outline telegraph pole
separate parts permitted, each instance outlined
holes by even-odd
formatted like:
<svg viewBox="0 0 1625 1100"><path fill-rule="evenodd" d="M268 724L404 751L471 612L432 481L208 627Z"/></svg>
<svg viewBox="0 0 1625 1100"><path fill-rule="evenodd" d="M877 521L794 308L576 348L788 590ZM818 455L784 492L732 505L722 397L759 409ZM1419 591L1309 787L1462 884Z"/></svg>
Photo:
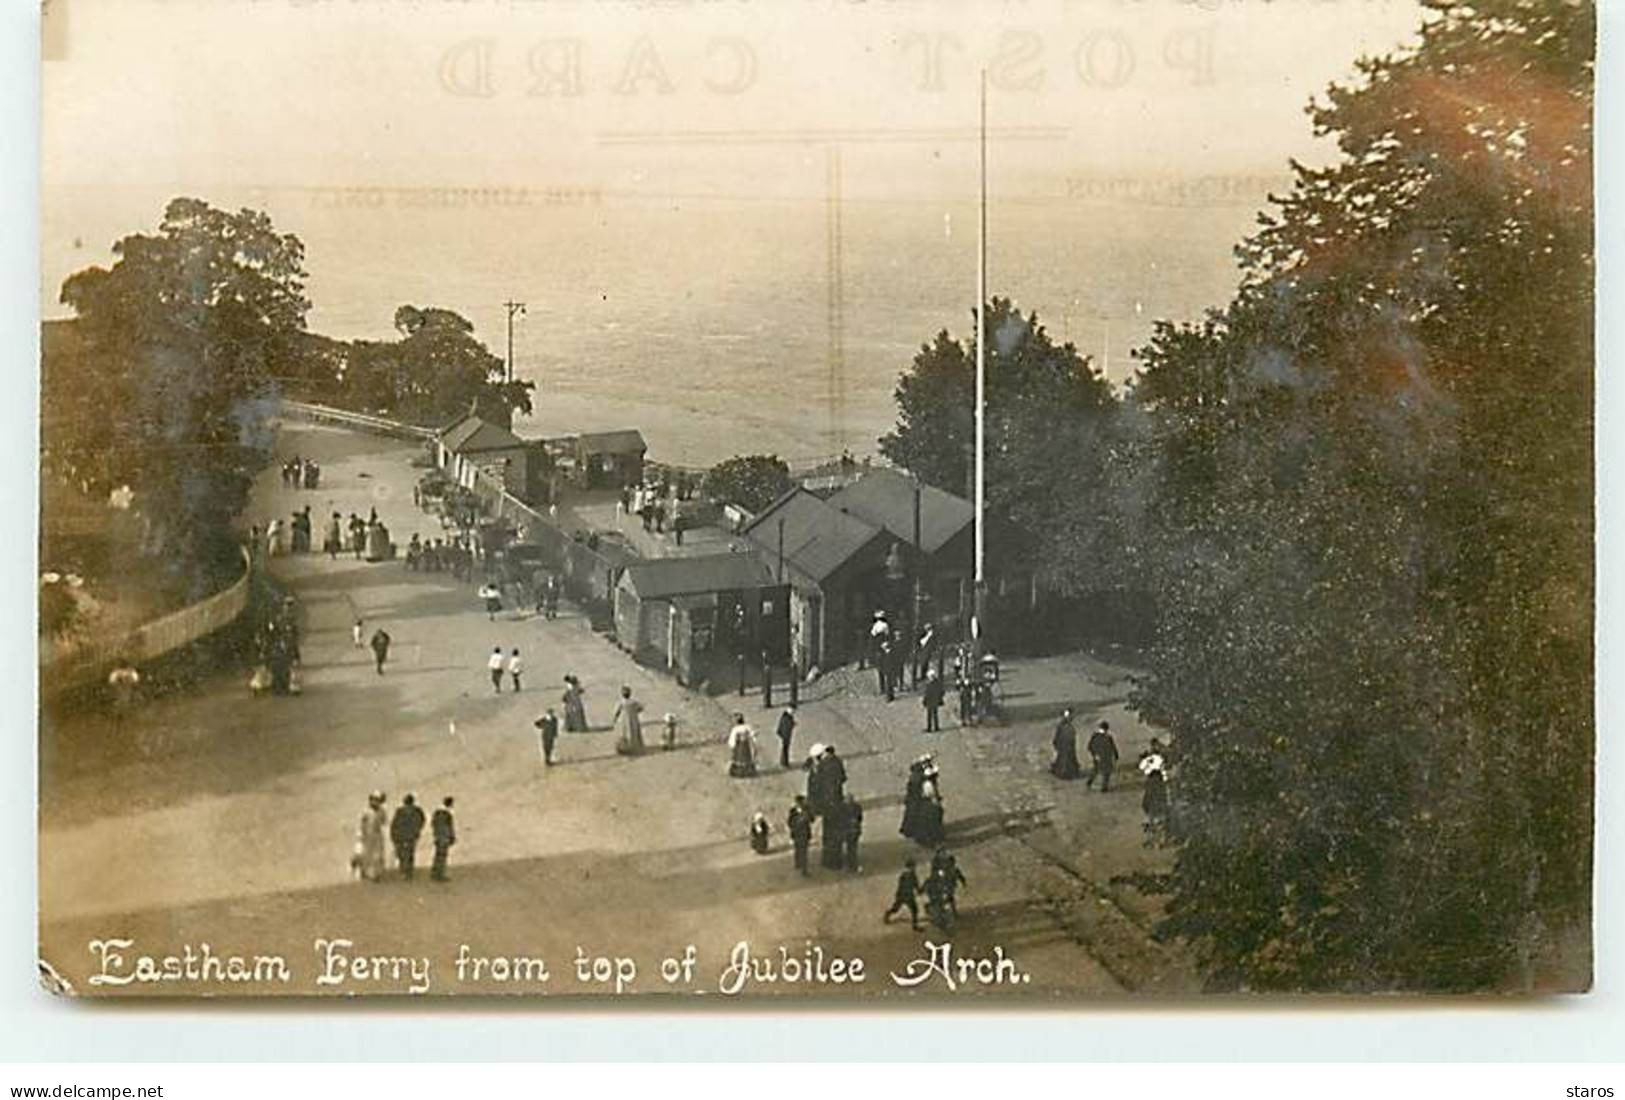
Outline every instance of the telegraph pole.
<svg viewBox="0 0 1625 1100"><path fill-rule="evenodd" d="M515 316L526 314L526 303L509 300L503 303L507 316L507 340L506 381L511 383L514 378L514 351L513 347L514 321Z"/></svg>
<svg viewBox="0 0 1625 1100"><path fill-rule="evenodd" d="M981 72L979 151L979 199L977 251L976 356L975 370L974 543L974 572L972 634L973 677L979 677L986 620L985 531L985 436L986 348L985 311L986 307L987 213L986 72Z"/></svg>

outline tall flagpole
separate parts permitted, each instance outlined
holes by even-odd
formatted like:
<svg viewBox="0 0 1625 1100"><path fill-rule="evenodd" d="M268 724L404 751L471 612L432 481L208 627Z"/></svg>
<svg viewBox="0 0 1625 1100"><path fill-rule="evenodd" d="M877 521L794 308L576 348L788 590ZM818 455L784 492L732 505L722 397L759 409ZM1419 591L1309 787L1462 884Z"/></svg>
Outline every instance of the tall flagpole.
<svg viewBox="0 0 1625 1100"><path fill-rule="evenodd" d="M977 248L976 352L975 405L974 506L975 514L974 537L975 548L972 632L972 655L978 663L970 673L979 678L983 634L985 627L985 396L986 350L985 313L987 297L986 276L987 195L986 92L986 72L982 70L980 86L979 172L979 206Z"/></svg>

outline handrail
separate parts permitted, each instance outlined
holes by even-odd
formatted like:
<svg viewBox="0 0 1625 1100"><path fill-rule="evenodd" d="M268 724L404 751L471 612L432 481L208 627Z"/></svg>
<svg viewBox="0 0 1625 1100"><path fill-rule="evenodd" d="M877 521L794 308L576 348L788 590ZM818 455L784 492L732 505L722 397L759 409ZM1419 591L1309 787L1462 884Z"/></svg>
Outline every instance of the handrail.
<svg viewBox="0 0 1625 1100"><path fill-rule="evenodd" d="M434 439L437 433L433 429L409 424L370 414L284 398L281 405L288 411L318 421L328 421L352 427L362 428L388 435L422 439Z"/></svg>

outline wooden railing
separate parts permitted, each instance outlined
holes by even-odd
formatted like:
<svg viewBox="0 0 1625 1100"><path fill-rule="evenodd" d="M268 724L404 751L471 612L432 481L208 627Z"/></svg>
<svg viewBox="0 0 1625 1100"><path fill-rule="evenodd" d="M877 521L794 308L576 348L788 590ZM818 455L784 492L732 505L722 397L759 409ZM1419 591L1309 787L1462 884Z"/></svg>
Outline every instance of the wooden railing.
<svg viewBox="0 0 1625 1100"><path fill-rule="evenodd" d="M285 413L320 423L327 423L399 438L425 440L434 438L436 433L430 428L406 424L378 416L315 404L284 399L281 404Z"/></svg>

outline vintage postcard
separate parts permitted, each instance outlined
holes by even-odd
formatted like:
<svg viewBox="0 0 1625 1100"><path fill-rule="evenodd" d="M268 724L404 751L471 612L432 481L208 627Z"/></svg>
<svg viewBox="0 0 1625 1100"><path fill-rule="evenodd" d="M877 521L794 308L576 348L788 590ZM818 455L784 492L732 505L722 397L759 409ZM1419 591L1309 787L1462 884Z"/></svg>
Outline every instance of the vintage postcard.
<svg viewBox="0 0 1625 1100"><path fill-rule="evenodd" d="M39 968L49 989L78 997L521 996L652 1004L830 998L890 1007L1223 993L1556 993L1590 988L1593 845L1593 7L1582 0L830 0L624 3L554 0L50 0L44 8L39 587Z"/></svg>

